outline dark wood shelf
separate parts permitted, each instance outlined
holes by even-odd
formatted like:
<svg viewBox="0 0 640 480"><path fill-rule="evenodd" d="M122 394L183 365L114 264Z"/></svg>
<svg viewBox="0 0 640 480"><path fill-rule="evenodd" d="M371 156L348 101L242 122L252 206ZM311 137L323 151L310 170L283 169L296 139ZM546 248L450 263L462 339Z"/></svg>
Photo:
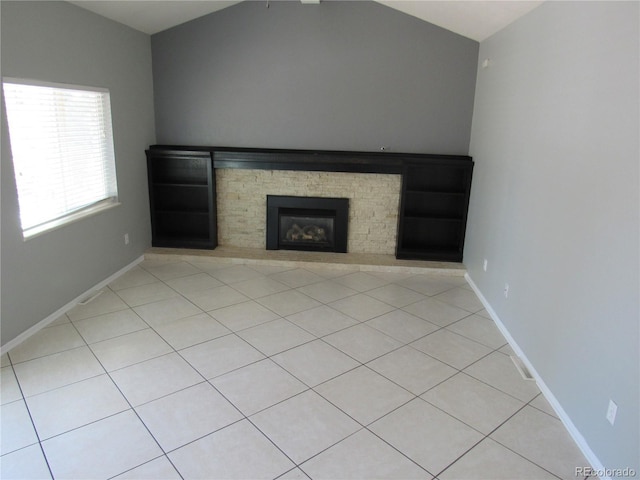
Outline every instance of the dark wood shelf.
<svg viewBox="0 0 640 480"><path fill-rule="evenodd" d="M183 209L156 209L156 214L170 214L193 215L209 215L209 210L197 210L193 209L189 210Z"/></svg>
<svg viewBox="0 0 640 480"><path fill-rule="evenodd" d="M210 186L207 184L183 183L161 182L157 182L152 183L156 186L178 187L191 188L197 189L199 188L206 189Z"/></svg>
<svg viewBox="0 0 640 480"><path fill-rule="evenodd" d="M150 149L146 151L148 172L152 230L152 246L157 247L175 247L212 249L217 246L217 230L215 176L211 152L201 151Z"/></svg>
<svg viewBox="0 0 640 480"><path fill-rule="evenodd" d="M398 253L396 256L397 259L406 260L422 260L437 261L460 262L460 258L461 252L457 249L451 249L443 248L439 249L435 248L427 249L420 247L414 248L404 248L402 252Z"/></svg>
<svg viewBox="0 0 640 480"><path fill-rule="evenodd" d="M473 165L472 159L444 161L439 159L418 164L411 163L405 164L403 171L396 254L397 259L436 260L462 262L464 239Z"/></svg>
<svg viewBox="0 0 640 480"><path fill-rule="evenodd" d="M404 218L407 220L414 221L437 222L461 222L465 219L456 217L451 217L443 214L442 216L432 215L425 215L406 213Z"/></svg>
<svg viewBox="0 0 640 480"><path fill-rule="evenodd" d="M418 195L427 197L428 196L438 195L447 196L462 196L466 195L466 191L455 191L439 190L441 191L433 190L417 190L407 189L406 193L409 195Z"/></svg>

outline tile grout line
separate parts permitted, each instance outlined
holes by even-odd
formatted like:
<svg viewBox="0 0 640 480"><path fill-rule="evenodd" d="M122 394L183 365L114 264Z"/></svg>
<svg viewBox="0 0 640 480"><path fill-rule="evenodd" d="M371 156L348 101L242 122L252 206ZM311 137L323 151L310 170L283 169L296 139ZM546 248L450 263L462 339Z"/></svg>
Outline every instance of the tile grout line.
<svg viewBox="0 0 640 480"><path fill-rule="evenodd" d="M289 397L280 401L275 403L275 404L268 406L261 410L252 414L252 416L273 407L273 406L277 405L297 396L310 390L313 391L322 398L326 401L328 402L336 408L341 412L346 415L357 423L360 424L360 422L359 422L353 418L346 412L345 412L316 391L313 389L316 387L310 387L303 382L299 379L298 380L303 384L308 387L307 389L291 397ZM285 452L281 450L279 446L272 441L264 432L258 428L258 426L253 423L250 418L245 415L240 411L240 412L244 417L246 419L256 428L261 432L264 437L265 437L280 451L298 468L302 468L299 466L302 464L296 464L298 463L292 460ZM256 348L256 350L260 351L258 348L252 345L245 340L236 333L239 331L233 331L231 332L246 343L253 348ZM266 355L264 352L259 352L264 355L265 355L265 359L267 359L271 360L274 364L280 368L282 368L279 364L272 359L271 356ZM357 366L350 370L348 371L356 370L354 369L359 368L362 366L366 366L365 364L354 358L360 365ZM406 402L405 403L405 404L418 398L416 395L411 392L405 389L405 391L409 392L414 398L412 398ZM277 312L272 312L275 314L279 316L279 318L283 319L293 324L293 323L288 320L284 317L280 316ZM345 439L343 439L326 448L324 451L339 443ZM223 397L233 405L233 403L220 392L216 389ZM358 324L362 324L371 319L360 321L356 319L354 319L360 323ZM285 370L288 374L293 376L294 378L298 378L297 377L289 372L285 369ZM404 344L393 350L391 351L394 351L400 348L402 348L405 346ZM388 352L375 358L378 358L392 352ZM370 369L370 367L367 367L369 370L377 374L379 373L374 371ZM257 326L262 325L267 323L269 322L264 322L261 324L255 325ZM253 327L249 327L247 328L242 330L238 330L241 331L246 330L250 328L255 328ZM225 375L232 372L227 372L225 373L220 375L220 376ZM215 387L208 379L207 381L215 388ZM380 420L379 419L387 415L382 415L384 416L377 419L373 422ZM235 371L245 367L239 367L238 369L232 370ZM309 340L311 341L304 343L310 343L315 340L315 339L313 340ZM297 290L294 288L290 288L289 291L292 290ZM331 380L332 379L330 379L320 384L325 383ZM233 288L233 285L226 284L232 288ZM342 330L345 330L352 327L344 327L346 328ZM279 354L284 352L278 352L273 355ZM322 338L316 336L316 338L322 340ZM210 435L216 432L211 432L210 434L206 435L206 436ZM298 346L292 347L289 350L301 345L296 345ZM326 343L332 347L335 348L334 346L329 344L325 342ZM402 452L398 452L400 453L407 458ZM343 372L340 375L347 373L348 372ZM390 380L389 379L383 376L386 380ZM234 405L234 406L237 410L239 408ZM323 452L318 452L316 455L317 455ZM421 468L424 468L417 464L415 465L417 465ZM323 303L323 305L328 306L327 304ZM258 362L258 361L251 363L253 364ZM412 459L408 459L414 463ZM351 296L354 296L358 294L358 293L355 294ZM380 332L384 335L387 335L382 332ZM185 358L184 360L188 363L188 362ZM405 388L398 385L400 387L404 389ZM255 301L257 299L251 299ZM338 333L336 332L332 332L332 334L334 333ZM337 376L332 378L337 378L338 374ZM362 427L366 429L366 426ZM393 448L397 451L394 446ZM274 321L278 319L274 319L273 321ZM350 356L348 353L346 355ZM260 361L264 360L263 358L262 360L258 360ZM348 297L344 297L342 298L346 298ZM375 318L377 317L373 317L371 318ZM345 353L347 352L343 352L341 353ZM306 462L308 459L304 461ZM236 290L237 292L237 289L233 289ZM196 367L191 366L194 368ZM431 472L426 471L429 473ZM364 292L359 292L362 293ZM283 350L286 351L288 350Z"/></svg>
<svg viewBox="0 0 640 480"><path fill-rule="evenodd" d="M34 421L33 416L25 397L24 392L14 368L13 363L9 355L8 356L9 360L12 371L16 380L17 385L21 395L21 399L24 405L30 420L31 425L36 436L37 442L39 448L42 453L46 466L51 477L53 480L55 478L48 458L45 452L40 435ZM13 453L22 450L31 446L36 445L34 444L24 446L18 449L11 452L7 452L2 455L3 456L6 454Z"/></svg>
<svg viewBox="0 0 640 480"><path fill-rule="evenodd" d="M382 418L383 418L399 408L414 400L418 398L426 402L427 401L419 397L421 395L417 395L409 391L405 388L398 384L394 381L382 374L376 371L371 367L367 364L372 361L394 352L406 346L408 346L424 354L429 356L442 363L446 364L447 363L442 361L432 356L427 353L417 349L410 344L421 339L441 330L445 329L449 326L454 324L472 315L474 315L478 312L471 312L467 316L453 322L446 326L442 326L436 325L441 328L439 328L430 333L409 342L400 341L401 345L394 349L390 351L376 357L364 363L354 358L357 363L358 361L358 365L352 369L335 376L330 379L326 380L318 385L328 382L337 377L362 366L366 367L371 371L381 376L387 380L398 386L411 394L413 397L408 401L382 416L376 419L368 425L376 422ZM293 374L279 365L272 357L279 354L307 344L312 342L316 340L320 340L333 348L337 348L337 350L348 356L352 358L349 354L332 345L327 342L323 338L338 332L346 330L359 324L365 324L369 321L378 317L385 314L377 315L365 320L361 320L353 319L359 323L354 324L356 325L349 326L326 335L319 337L311 332L296 324L287 318L282 316L276 312L273 312L279 317L271 321L274 321L282 319L295 326L302 329L302 330L306 331L315 337L314 339L308 341L303 343L275 353L271 355L267 355L258 348L254 346L239 335L237 333L252 327L248 327L244 329L236 331L229 330L231 331L229 333L213 339L212 340L233 334L248 345L255 349L265 356L265 358L252 363L256 363L263 360L268 359L273 363L284 370L290 375L296 378ZM228 402L233 405L235 409L239 411L242 416L243 414L243 419L247 420L256 428L258 427L252 422L250 418L245 415L227 398L211 383L210 379L205 378L199 371L199 370L189 363L182 355L180 350L178 350L160 335L156 329L137 314L132 306L128 306L128 310L133 311L148 327L151 330L163 340L170 348L172 352L165 354L159 355L155 357L132 364L121 368L126 368L130 366L138 364L161 357L161 356L170 355L171 353L175 353L193 369L205 380L197 384L198 385L205 382L212 386L215 390L217 392ZM106 373L109 377L111 381L116 387L121 394L125 399L130 407L131 410L133 410L137 417L143 424L156 443L160 448L164 455L164 456L168 458L167 454L164 450L159 444L159 443L155 438L149 429L138 414L135 408L130 402L124 395L120 389L111 376L110 372L105 369L103 364L97 357L91 348L90 344L88 344L86 340L78 330L74 322L68 317L71 324L80 337L85 343L85 345L96 359ZM309 390L313 391L340 411L351 418L359 424L362 425L362 428L341 440L330 446L321 452L318 452L314 457L325 451L326 449L331 448L347 438L352 435L363 430L366 430L373 433L368 427L367 425L363 425L359 422L358 422L340 408L336 406L327 399L314 390L317 386L311 387L303 382L299 378L298 380L308 388L303 391L304 392L300 392L292 397L288 397L288 398L280 401L273 405L266 407L261 412L273 406L288 400L296 396L309 391ZM527 406L538 409L532 405L530 405L533 400L532 398L529 402L524 405L517 411L506 420L488 434L484 436L484 438L477 443L464 453L457 459L455 460L448 466L439 473L441 473L452 465L470 451L478 444L488 437L492 433L505 423L524 408ZM488 356L500 350L498 349L504 347L500 347L495 349L468 365L464 369L460 369L453 367L456 371L453 375L443 380L437 384L432 386L423 393L423 394L448 380L459 373L464 373L467 375L463 370L487 357ZM20 385L19 386L22 397L22 399L29 412L30 418L38 439L39 444L44 456L44 452L42 449L42 442L39 437L36 427L26 402L26 397L24 397L24 394ZM152 272L147 272L157 278L159 282L163 284L177 293L177 295L181 297L187 301L191 304L194 304L182 294L166 283L166 281L156 277ZM485 346L487 346L472 338L470 338L462 334L448 330L448 331L455 334ZM371 298L376 298L366 294L373 289L370 289L369 289L361 292L360 291L350 296L354 296L360 294L368 296ZM418 302L423 300L417 300L417 301L409 304L404 307L396 307L392 305L388 304L395 310L401 310L407 306ZM14 365L9 355L8 356L9 360L11 367L12 365L12 370L17 381L18 381L17 375L15 373ZM158 398L162 398L187 389L193 387L194 386L186 387L175 392L170 393ZM481 380L475 379L499 391L508 395L507 393ZM280 450L284 454L280 448L263 432L259 429L258 429L262 434L264 436ZM286 457L290 459L295 466L295 468L288 471L293 471L296 467L300 468L300 465L309 460L309 459L306 460L299 465L291 459L285 454ZM215 318L206 311L196 305L194 305L203 313L210 316L215 319ZM272 294L269 294L262 297L250 298L248 299L262 305L256 300ZM233 423L219 429L204 436L208 436L220 430L238 422L233 422ZM291 287L287 284L288 290L285 291L297 291L296 287ZM370 325L366 325L373 328L380 333L386 336L388 336L387 334L381 331ZM223 282L222 283L232 288L242 294L242 292L234 288L232 284L227 284ZM52 475L51 469L48 463L48 460L45 454L45 460L49 469L49 470ZM428 298L432 298L434 296L429 296L417 291L416 292ZM324 302L320 302L322 306L326 306L332 308L331 306ZM402 452L401 452L392 446L392 448L400 453L407 458L409 458ZM451 290L455 288L460 288L457 286L453 286L446 291ZM140 405L144 405L158 399L154 399ZM452 415L447 413L443 411L445 413L455 419L461 421ZM410 460L424 470L424 467L422 467L411 459ZM188 274L181 277L173 277L176 278L183 278L189 276ZM182 476L173 463L171 462L172 465L176 470ZM385 285L397 284L394 282L390 282ZM257 326L265 324L270 322L264 322L262 323L255 326ZM532 461L528 459L519 454L523 458L524 458L530 462ZM116 294L120 298L117 292L112 290L114 294ZM388 446L389 444L381 438L376 435L379 438L384 441ZM88 318L77 320L85 320L89 318L93 318L95 317L88 317ZM231 372L227 372L225 373L218 376L225 375ZM116 415L123 412L119 412L109 416ZM140 464L143 465L155 459ZM64 385L56 388L61 388L68 385ZM333 280L331 279L324 279L323 281ZM196 345L199 345L207 342L205 341ZM235 371L244 367L238 367L240 368L231 371ZM269 275L263 275L268 279ZM387 303L379 299L375 299L385 303ZM93 421L95 422L90 422L89 424L96 422L100 420ZM205 273L210 276L208 272L200 272ZM347 272L344 276L351 274ZM251 415L254 415L260 412L255 412L255 413ZM189 348L195 345L190 346L184 348ZM79 382L73 382L70 384L78 383ZM298 292L305 295L307 295L302 292ZM422 319L424 321L428 322L428 320ZM188 316L182 318L190 318ZM374 289L380 287L374 287ZM348 298L347 296L342 298ZM199 315L198 313L193 315ZM81 346L76 348L82 348ZM36 358L42 358L41 356ZM113 371L121 370L117 369ZM82 427L76 427L81 429ZM154 303L153 301L149 303ZM270 310L267 306L266 308ZM60 351L56 353L61 353ZM216 376L212 378L217 378ZM45 393L44 391L40 393ZM182 446L177 448L182 448ZM155 458L160 458L159 456ZM283 475L287 473L286 471ZM303 472L305 471L301 469ZM308 310L302 310L307 311ZM69 350L63 350L68 351ZM299 288L303 287L298 287Z"/></svg>
<svg viewBox="0 0 640 480"><path fill-rule="evenodd" d="M93 356L103 369L113 385L118 391L122 397L128 404L132 412L140 422L158 447L162 453L162 455L153 458L122 472L117 473L115 476L121 475L127 471L132 470L163 456L166 458L181 478L184 479L183 475L179 471L169 457L167 453L140 416L136 409L113 378L110 371L106 369L106 368L78 330L72 320L70 319L72 324L78 333L85 342L86 345ZM173 353L179 354L163 337L159 335L157 331L136 312L133 307L132 307L127 304L130 310L155 333L173 350ZM131 366L140 364L150 360L153 360L172 353L166 354L159 355L112 371L115 371L130 367ZM76 430L83 427L117 415L124 412L119 412L94 421L71 430ZM203 379L206 383L207 380L195 369L194 369ZM164 284L166 285L165 281L159 280ZM112 291L117 295L118 292ZM128 303L123 300L124 304ZM167 287L171 288L168 284ZM108 285L106 288L110 288Z"/></svg>
<svg viewBox="0 0 640 480"><path fill-rule="evenodd" d="M77 430L91 424L97 423L107 418L113 417L129 410L133 413L148 433L162 453L160 456L152 458L141 464L135 466L130 469L131 470L163 456L167 458L171 465L175 468L164 449L142 419L131 402L127 397L113 378L110 371L106 369L106 368L97 356L93 350L89 348L93 356L103 369L113 385L118 391L122 397L129 406L130 409L115 413L106 417L94 421L76 428L73 430ZM128 470L118 473L114 476L120 475ZM176 469L181 478L184 479L180 472Z"/></svg>

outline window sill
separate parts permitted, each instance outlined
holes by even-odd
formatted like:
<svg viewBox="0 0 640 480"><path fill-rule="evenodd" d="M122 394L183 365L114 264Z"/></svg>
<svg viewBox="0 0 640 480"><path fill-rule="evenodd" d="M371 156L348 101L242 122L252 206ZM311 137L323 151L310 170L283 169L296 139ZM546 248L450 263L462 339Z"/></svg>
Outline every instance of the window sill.
<svg viewBox="0 0 640 480"><path fill-rule="evenodd" d="M121 205L116 199L108 199L86 208L63 217L23 231L23 239L25 242L49 232L59 229L65 226L83 219L100 213Z"/></svg>

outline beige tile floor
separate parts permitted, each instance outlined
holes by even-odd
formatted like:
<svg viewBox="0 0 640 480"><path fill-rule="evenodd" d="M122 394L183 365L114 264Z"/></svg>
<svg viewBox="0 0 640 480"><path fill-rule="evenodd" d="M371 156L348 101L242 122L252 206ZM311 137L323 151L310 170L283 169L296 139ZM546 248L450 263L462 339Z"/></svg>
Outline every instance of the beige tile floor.
<svg viewBox="0 0 640 480"><path fill-rule="evenodd" d="M509 357L511 350L462 276L375 271L317 265L251 265L198 258L185 259L154 255L110 284L94 301L72 310L2 357L2 478L151 479L281 478L286 479L534 479L575 478L575 468L588 464L533 382L522 379Z"/></svg>

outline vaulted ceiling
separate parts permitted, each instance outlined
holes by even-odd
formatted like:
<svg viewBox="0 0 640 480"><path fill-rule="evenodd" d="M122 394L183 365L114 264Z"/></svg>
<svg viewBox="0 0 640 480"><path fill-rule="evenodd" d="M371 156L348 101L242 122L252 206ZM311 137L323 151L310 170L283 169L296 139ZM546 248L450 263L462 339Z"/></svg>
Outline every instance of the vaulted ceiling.
<svg viewBox="0 0 640 480"><path fill-rule="evenodd" d="M543 0L532 0L528 1L464 0L435 1L425 0L378 0L380 3L474 40L481 41L492 35L542 3ZM230 6L240 2L227 0L77 0L70 2L79 6L148 34L153 34ZM308 5L308 8L322 8L317 5ZM309 0L301 0L306 4Z"/></svg>

